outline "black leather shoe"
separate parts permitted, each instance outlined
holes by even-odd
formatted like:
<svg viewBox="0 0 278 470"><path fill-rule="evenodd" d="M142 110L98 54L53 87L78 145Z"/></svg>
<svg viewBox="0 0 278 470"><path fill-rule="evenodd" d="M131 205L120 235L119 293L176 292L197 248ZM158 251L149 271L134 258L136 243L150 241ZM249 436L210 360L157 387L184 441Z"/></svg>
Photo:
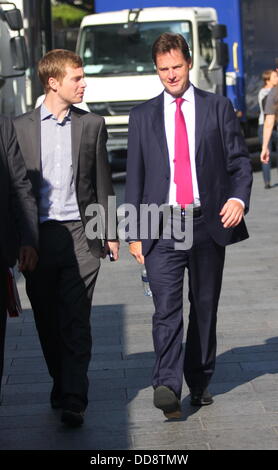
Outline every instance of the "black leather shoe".
<svg viewBox="0 0 278 470"><path fill-rule="evenodd" d="M154 391L154 406L162 410L166 418L170 419L173 418L181 418L181 406L180 401L176 395L173 390L166 386L161 385L157 387Z"/></svg>
<svg viewBox="0 0 278 470"><path fill-rule="evenodd" d="M70 427L79 427L83 425L84 421L84 412L77 412L69 409L65 409L62 411L61 420L64 424L65 424Z"/></svg>
<svg viewBox="0 0 278 470"><path fill-rule="evenodd" d="M62 422L70 427L81 427L84 421L84 407L81 405L77 403L72 403L64 405L61 417Z"/></svg>
<svg viewBox="0 0 278 470"><path fill-rule="evenodd" d="M60 392L55 384L53 387L50 395L50 399L51 407L54 409L58 409L62 408L62 398Z"/></svg>
<svg viewBox="0 0 278 470"><path fill-rule="evenodd" d="M191 405L196 406L202 406L209 405L213 403L213 399L212 396L207 389L206 387L205 389L199 388L192 388L190 389L191 401Z"/></svg>

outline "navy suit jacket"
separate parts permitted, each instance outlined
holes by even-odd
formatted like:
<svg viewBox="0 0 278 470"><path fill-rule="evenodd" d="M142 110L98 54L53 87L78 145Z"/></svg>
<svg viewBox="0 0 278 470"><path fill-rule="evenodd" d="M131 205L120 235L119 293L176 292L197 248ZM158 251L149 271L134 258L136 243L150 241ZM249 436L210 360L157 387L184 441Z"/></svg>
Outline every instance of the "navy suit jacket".
<svg viewBox="0 0 278 470"><path fill-rule="evenodd" d="M6 265L13 266L16 262L20 246L32 246L38 250L38 235L37 212L36 203L31 188L31 184L27 176L26 168L16 139L15 131L10 118L0 116L0 209L1 217L0 240L0 257Z"/></svg>
<svg viewBox="0 0 278 470"><path fill-rule="evenodd" d="M243 219L237 227L227 229L223 228L219 212L227 200L232 197L237 197L245 202L245 213L248 211L252 181L252 171L250 158L244 141L239 122L234 112L231 102L225 97L203 91L194 87L196 119L195 126L195 147L196 171L203 217L212 238L222 247L248 238L248 233ZM164 93L132 109L130 115L129 128L126 191L126 202L134 205L139 215L140 211L140 204L150 204L154 203L159 206L166 202L169 189L170 177L169 159L164 121ZM150 251L154 242L150 237L142 241L144 256ZM137 222L140 227L140 214Z"/></svg>

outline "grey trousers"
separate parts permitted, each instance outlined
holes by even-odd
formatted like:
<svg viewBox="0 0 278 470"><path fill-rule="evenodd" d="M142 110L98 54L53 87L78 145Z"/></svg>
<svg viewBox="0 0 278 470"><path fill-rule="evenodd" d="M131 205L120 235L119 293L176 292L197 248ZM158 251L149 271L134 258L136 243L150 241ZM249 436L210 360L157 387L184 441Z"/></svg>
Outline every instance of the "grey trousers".
<svg viewBox="0 0 278 470"><path fill-rule="evenodd" d="M76 402L86 407L88 402L88 381L87 374L91 353L92 341L90 327L90 317L92 297L100 265L100 260L92 255L88 247L82 221L64 222L49 221L40 225L40 237L39 260L36 270L32 273L26 274L26 288L34 313L35 320L42 348L49 372L52 377L56 391L65 401Z"/></svg>

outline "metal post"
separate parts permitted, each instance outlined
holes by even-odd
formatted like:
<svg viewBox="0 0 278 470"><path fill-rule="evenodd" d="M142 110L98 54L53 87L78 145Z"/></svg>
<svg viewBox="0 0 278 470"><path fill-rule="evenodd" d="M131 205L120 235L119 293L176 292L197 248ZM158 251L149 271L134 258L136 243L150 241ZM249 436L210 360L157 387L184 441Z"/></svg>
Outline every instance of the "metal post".
<svg viewBox="0 0 278 470"><path fill-rule="evenodd" d="M28 77L30 81L30 107L34 107L37 97L43 93L43 90L37 75L37 64L40 59L48 50L52 49L52 33L51 10L51 0L43 0L39 1L35 0L23 0L23 5L25 25L25 34L29 58L29 64Z"/></svg>
<svg viewBox="0 0 278 470"><path fill-rule="evenodd" d="M42 12L43 26L45 37L45 48L47 52L53 48L52 22L51 9L51 1L49 0L43 0L42 3Z"/></svg>

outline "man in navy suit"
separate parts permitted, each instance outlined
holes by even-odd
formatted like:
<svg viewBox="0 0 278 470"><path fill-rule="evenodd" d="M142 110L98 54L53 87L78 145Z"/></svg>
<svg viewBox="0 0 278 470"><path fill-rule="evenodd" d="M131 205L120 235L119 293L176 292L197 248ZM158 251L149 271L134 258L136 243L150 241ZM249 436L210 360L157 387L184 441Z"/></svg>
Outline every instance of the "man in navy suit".
<svg viewBox="0 0 278 470"><path fill-rule="evenodd" d="M214 401L207 388L215 368L216 348L216 322L218 302L220 294L225 254L225 246L249 238L243 218L248 210L252 180L251 163L238 122L231 104L227 98L197 89L189 82L189 71L192 65L188 45L181 34L164 33L154 43L152 53L159 77L165 89L161 95L134 108L130 115L126 188L126 202L133 205L139 215L141 204L167 205L171 219L178 218L182 229L186 234L189 212L193 218L193 243L190 249L178 247L174 234L170 237L163 237L161 219L157 222L157 231L161 235L155 239L149 235L144 239L139 232L137 238L130 241L130 252L140 264L145 263L153 296L155 311L153 318L153 337L156 359L153 373L154 405L163 411L167 418L179 418L181 414L180 403L183 375L190 390L191 404L196 406L209 405ZM190 309L185 354L182 349L183 331L183 285L185 268L188 268ZM181 184L180 178L184 171L175 172L181 146L187 146L187 160L189 167L186 171L190 178ZM182 185L193 195L185 203L181 202L178 192ZM136 220L138 232L142 229L142 211ZM178 101L182 113L177 117Z"/></svg>
<svg viewBox="0 0 278 470"><path fill-rule="evenodd" d="M31 190L31 186L17 140L13 124L10 118L0 115L0 212L2 218L0 232L0 393L1 391L1 384L4 362L4 356L5 336L7 317L8 285L8 267L14 266L18 258L19 263L18 267L21 272L34 271L38 258L37 252L39 243L38 238L37 210L35 200Z"/></svg>

